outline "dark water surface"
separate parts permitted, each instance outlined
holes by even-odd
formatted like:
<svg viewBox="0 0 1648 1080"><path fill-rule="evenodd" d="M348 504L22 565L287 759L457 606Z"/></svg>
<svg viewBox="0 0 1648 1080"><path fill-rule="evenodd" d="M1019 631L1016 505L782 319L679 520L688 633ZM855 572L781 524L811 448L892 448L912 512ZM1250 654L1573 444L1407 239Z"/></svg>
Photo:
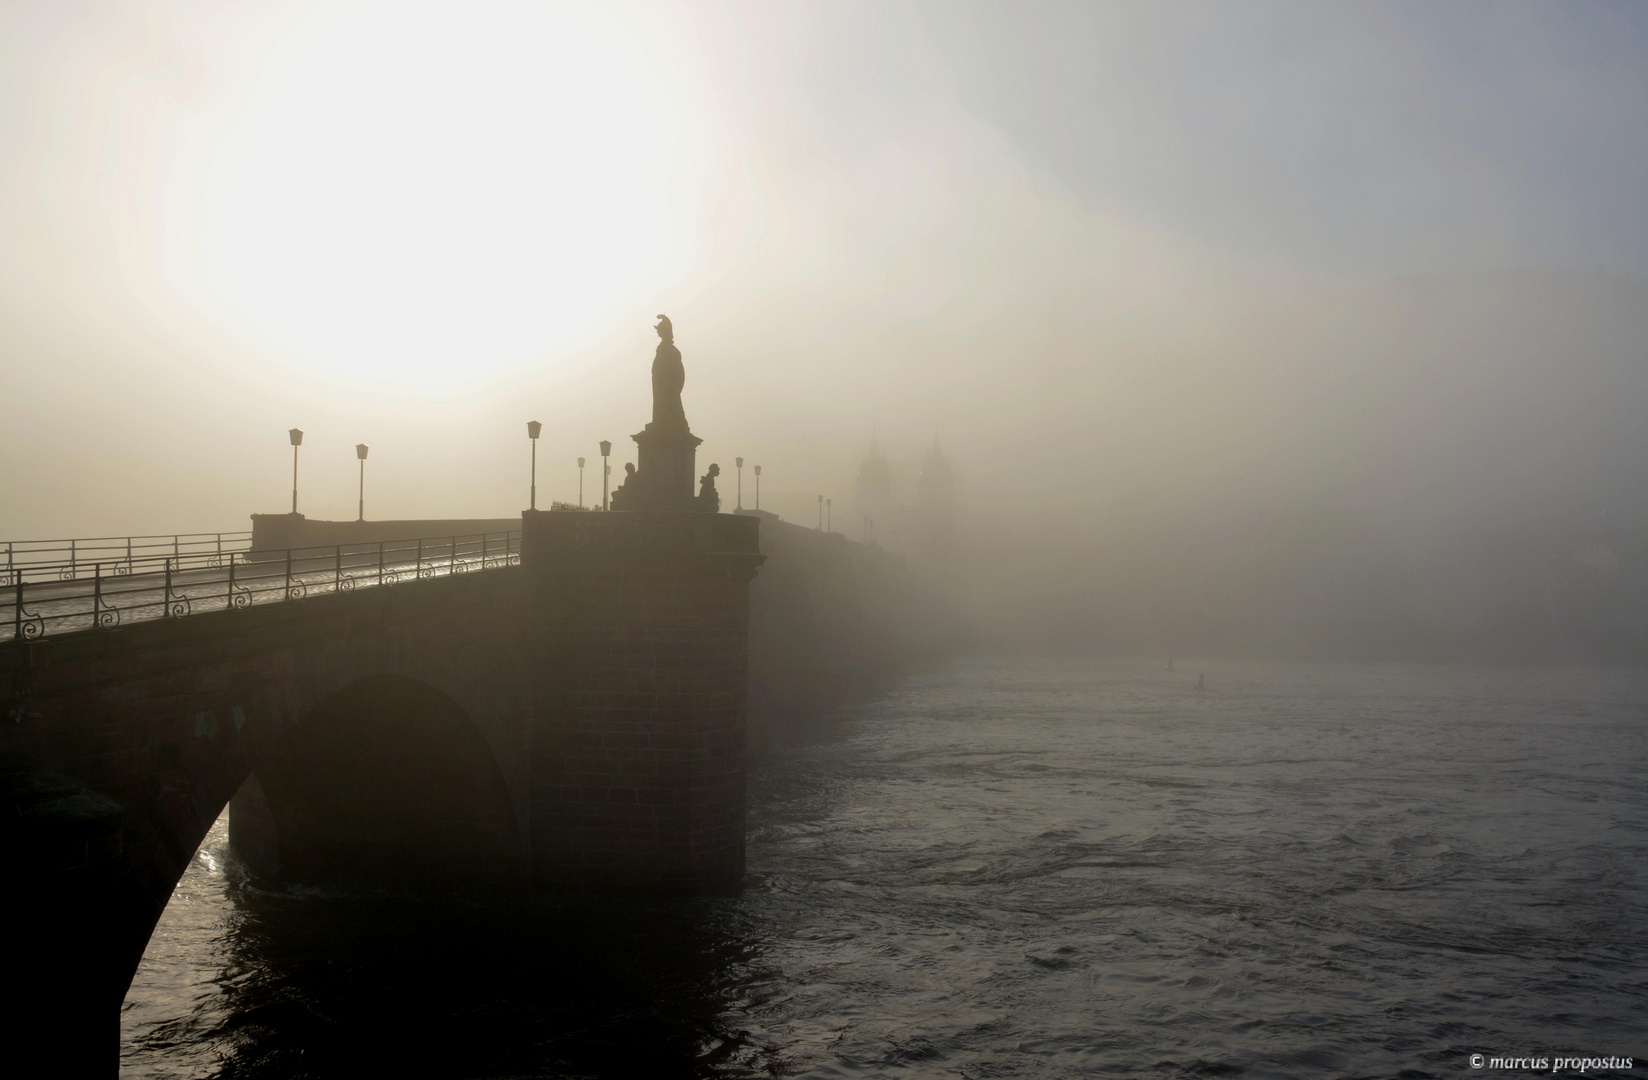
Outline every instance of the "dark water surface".
<svg viewBox="0 0 1648 1080"><path fill-rule="evenodd" d="M1626 1056L1648 1068L1648 672L1207 665L1209 692L1152 664L984 658L922 674L782 748L752 775L748 886L736 898L587 904L503 897L261 892L234 867L220 821L172 899L124 1007L125 1076L662 1076L1271 1077L1471 1075L1469 1054Z"/></svg>

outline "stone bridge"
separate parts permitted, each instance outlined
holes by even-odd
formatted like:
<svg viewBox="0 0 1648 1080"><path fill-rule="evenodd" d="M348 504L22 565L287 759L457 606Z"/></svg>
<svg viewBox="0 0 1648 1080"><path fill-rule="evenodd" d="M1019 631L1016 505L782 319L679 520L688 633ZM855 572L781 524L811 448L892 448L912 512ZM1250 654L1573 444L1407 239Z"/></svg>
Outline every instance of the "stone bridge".
<svg viewBox="0 0 1648 1080"><path fill-rule="evenodd" d="M50 1056L61 1073L111 1072L117 1059L119 1007L157 919L205 833L228 803L235 849L263 873L295 882L355 873L514 878L585 889L722 890L743 875L746 699L749 649L749 585L762 561L756 517L686 512L528 513L523 516L520 565L476 573L63 636L0 648L0 761L7 846L5 1027L15 1048L71 1026Z"/></svg>

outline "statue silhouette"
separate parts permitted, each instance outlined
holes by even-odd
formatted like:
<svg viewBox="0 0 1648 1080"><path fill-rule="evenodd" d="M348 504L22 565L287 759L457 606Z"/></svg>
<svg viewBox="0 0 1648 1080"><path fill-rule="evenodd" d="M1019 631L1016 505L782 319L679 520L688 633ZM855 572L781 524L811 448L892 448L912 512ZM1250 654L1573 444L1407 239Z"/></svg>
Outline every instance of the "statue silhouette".
<svg viewBox="0 0 1648 1080"><path fill-rule="evenodd" d="M719 499L714 491L713 476L720 471L713 466L707 495L692 490L696 451L702 440L690 431L681 398L685 377L681 354L675 345L673 326L667 315L659 314L655 329L660 339L651 370L653 397L652 419L641 432L634 434L639 459L611 499L612 509L631 511L717 511Z"/></svg>
<svg viewBox="0 0 1648 1080"><path fill-rule="evenodd" d="M651 372L654 401L652 427L659 431L689 431L681 398L685 377L681 354L674 344L672 324L666 315L660 314L658 323L655 328L661 340L656 352Z"/></svg>
<svg viewBox="0 0 1648 1080"><path fill-rule="evenodd" d="M700 482L701 486L698 498L698 510L714 513L719 511L719 496L715 486L715 479L720 473L719 465L713 462Z"/></svg>

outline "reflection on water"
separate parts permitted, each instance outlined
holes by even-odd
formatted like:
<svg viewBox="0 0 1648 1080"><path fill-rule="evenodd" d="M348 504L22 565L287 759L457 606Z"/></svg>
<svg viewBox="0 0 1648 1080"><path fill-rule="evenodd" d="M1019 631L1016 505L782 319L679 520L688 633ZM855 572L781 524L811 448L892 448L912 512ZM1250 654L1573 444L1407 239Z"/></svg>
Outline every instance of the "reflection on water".
<svg viewBox="0 0 1648 1080"><path fill-rule="evenodd" d="M220 821L172 900L128 998L122 1027L127 1077L779 1075L1154 1076L1455 1076L1472 1052L1644 1055L1642 953L1648 938L1648 677L1637 673L1209 666L1208 692L1152 664L1062 662L973 658L918 677L778 751L752 778L750 881L740 896L709 900L585 903L502 896L260 892L235 869Z"/></svg>
<svg viewBox="0 0 1648 1080"><path fill-rule="evenodd" d="M226 818L215 827L189 877L187 913L176 919L170 908L126 1004L127 1076L603 1075L627 1065L637 1075L681 1075L732 1050L721 1013L737 989L729 984L744 957L733 909L699 902L554 903L523 896L478 896L300 890L283 895L259 890L227 859Z"/></svg>

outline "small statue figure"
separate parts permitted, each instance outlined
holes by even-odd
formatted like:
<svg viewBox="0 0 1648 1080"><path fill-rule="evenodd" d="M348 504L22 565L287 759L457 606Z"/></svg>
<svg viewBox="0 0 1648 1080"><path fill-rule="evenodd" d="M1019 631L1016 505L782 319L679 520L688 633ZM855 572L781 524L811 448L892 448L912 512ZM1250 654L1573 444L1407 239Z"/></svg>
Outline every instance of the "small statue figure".
<svg viewBox="0 0 1648 1080"><path fill-rule="evenodd" d="M715 513L719 511L719 497L713 480L720 474L719 464L712 463L700 482L701 486L698 498L698 509L704 512Z"/></svg>
<svg viewBox="0 0 1648 1080"><path fill-rule="evenodd" d="M654 401L652 426L655 430L684 431L689 430L681 397L685 377L681 354L674 344L672 324L666 315L658 314L659 323L654 327L660 338L651 372Z"/></svg>
<svg viewBox="0 0 1648 1080"><path fill-rule="evenodd" d="M610 505L612 509L631 509L630 505L637 487L630 485L636 475L636 467L634 463L625 463L625 479L612 492L610 498Z"/></svg>

